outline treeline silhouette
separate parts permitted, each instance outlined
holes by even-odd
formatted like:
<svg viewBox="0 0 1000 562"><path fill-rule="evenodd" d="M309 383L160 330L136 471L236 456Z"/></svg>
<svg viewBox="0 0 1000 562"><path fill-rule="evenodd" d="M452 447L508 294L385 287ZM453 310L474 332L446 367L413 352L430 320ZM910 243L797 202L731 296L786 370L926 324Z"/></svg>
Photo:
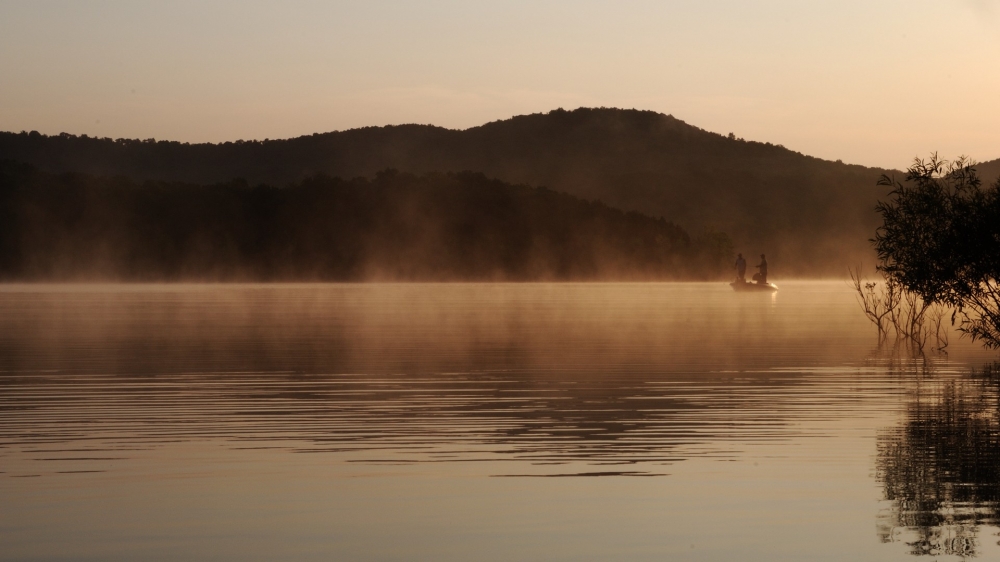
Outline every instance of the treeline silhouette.
<svg viewBox="0 0 1000 562"><path fill-rule="evenodd" d="M68 135L48 136L32 133L0 133L0 157L29 163L49 172L73 171L96 175L209 184L244 176L249 182L284 185L323 173L340 177L371 177L389 167L412 173L476 171L510 183L543 186L590 200L600 200L613 207L667 218L691 232L714 231L729 233L742 253L753 255L766 252L776 275L842 275L847 266L874 259L867 242L879 223L873 207L887 192L875 184L881 174L891 171L816 159L775 145L707 132L668 115L647 111L598 108L520 116L461 131L423 125L372 127L306 136L285 140L241 141L216 144L192 144L148 140L104 139Z"/></svg>
<svg viewBox="0 0 1000 562"><path fill-rule="evenodd" d="M693 238L673 223L544 189L504 183L477 173L435 173L416 175L387 170L368 178L345 180L318 174L281 188L235 180L208 186L177 182L143 182L73 173L49 174L20 163L0 162L0 275L3 279L252 280L451 280L688 279L727 276L733 245L722 233Z"/></svg>

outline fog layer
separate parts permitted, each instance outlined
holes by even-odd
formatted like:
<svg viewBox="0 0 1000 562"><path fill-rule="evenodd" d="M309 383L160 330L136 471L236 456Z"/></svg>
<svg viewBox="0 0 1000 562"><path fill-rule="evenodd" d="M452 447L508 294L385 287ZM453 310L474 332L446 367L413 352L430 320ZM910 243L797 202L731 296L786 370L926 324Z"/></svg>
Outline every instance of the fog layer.
<svg viewBox="0 0 1000 562"><path fill-rule="evenodd" d="M241 179L209 186L158 182L139 184L124 178L111 179L77 174L50 175L20 164L0 164L0 278L34 280L543 280L640 279L706 279L728 275L732 245L723 233L694 237L668 221L619 210L541 188L510 185L475 173L414 175L388 170L371 179L345 180L318 175L286 187L251 186Z"/></svg>

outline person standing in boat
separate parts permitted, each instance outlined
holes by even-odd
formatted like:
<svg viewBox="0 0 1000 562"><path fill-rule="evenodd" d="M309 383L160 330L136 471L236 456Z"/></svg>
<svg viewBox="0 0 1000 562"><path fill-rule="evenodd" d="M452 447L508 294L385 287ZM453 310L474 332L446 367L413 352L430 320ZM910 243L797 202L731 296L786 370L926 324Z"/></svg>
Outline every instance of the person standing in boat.
<svg viewBox="0 0 1000 562"><path fill-rule="evenodd" d="M760 254L761 262L756 266L760 272L754 275L753 279L760 284L766 284L767 282L768 265L764 254Z"/></svg>
<svg viewBox="0 0 1000 562"><path fill-rule="evenodd" d="M739 253L736 259L735 265L737 272L737 276L736 281L741 283L745 283L746 260L743 257L741 253Z"/></svg>

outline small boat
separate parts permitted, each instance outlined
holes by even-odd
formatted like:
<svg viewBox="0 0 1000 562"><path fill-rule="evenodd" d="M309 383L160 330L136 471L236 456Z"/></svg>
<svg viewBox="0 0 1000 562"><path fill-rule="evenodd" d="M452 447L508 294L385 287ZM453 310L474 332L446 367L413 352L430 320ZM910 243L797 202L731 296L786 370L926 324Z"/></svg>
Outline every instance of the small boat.
<svg viewBox="0 0 1000 562"><path fill-rule="evenodd" d="M756 291L773 292L778 290L778 287L772 283L761 283L742 281L744 282L735 281L729 284L736 292L749 291Z"/></svg>

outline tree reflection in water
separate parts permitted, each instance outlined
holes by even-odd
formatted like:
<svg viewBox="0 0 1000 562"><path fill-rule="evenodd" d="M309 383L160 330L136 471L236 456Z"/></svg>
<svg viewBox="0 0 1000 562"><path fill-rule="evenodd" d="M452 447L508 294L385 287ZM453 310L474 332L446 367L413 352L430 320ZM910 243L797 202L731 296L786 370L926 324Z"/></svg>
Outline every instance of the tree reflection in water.
<svg viewBox="0 0 1000 562"><path fill-rule="evenodd" d="M982 525L997 525L1000 514L1000 363L994 363L961 378L946 380L922 379L907 407L906 420L901 426L883 431L878 440L877 476L884 489L884 497L893 505L879 516L877 531L882 542L904 541L915 555L943 555L976 556Z"/></svg>

